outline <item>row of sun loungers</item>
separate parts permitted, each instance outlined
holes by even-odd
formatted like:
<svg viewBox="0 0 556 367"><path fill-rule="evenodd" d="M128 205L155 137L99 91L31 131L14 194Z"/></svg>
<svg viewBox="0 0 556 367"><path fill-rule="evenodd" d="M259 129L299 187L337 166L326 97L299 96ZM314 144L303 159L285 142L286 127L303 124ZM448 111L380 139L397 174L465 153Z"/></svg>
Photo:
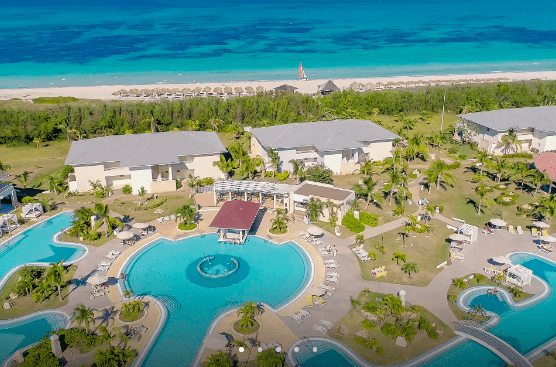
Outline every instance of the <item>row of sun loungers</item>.
<svg viewBox="0 0 556 367"><path fill-rule="evenodd" d="M313 307L314 303L315 304L318 306L322 306L326 304L326 302L321 298L323 297L311 295L307 295L306 298L308 307Z"/></svg>
<svg viewBox="0 0 556 367"><path fill-rule="evenodd" d="M313 326L313 330L319 331L323 334L326 334L328 330L330 330L333 326L333 324L329 321L322 319L319 322L320 325L315 325Z"/></svg>
<svg viewBox="0 0 556 367"><path fill-rule="evenodd" d="M108 259L114 260L115 259L120 255L120 251L113 250L109 252L110 253L106 255L105 258Z"/></svg>
<svg viewBox="0 0 556 367"><path fill-rule="evenodd" d="M310 313L306 311L301 309L292 315L290 315L290 317L299 323L306 318L310 317Z"/></svg>
<svg viewBox="0 0 556 367"><path fill-rule="evenodd" d="M544 229L541 231L540 232L537 228L533 227L532 229L531 227L531 234L535 237L541 236L542 237L547 237L548 235L548 230Z"/></svg>
<svg viewBox="0 0 556 367"><path fill-rule="evenodd" d="M370 256L369 258L368 256L368 252L365 250L364 249L362 244L352 249L354 253L358 256L361 261L364 262L371 260Z"/></svg>
<svg viewBox="0 0 556 367"><path fill-rule="evenodd" d="M325 260L324 263L326 268L338 268L338 265L336 261L332 259L328 259L330 260Z"/></svg>
<svg viewBox="0 0 556 367"><path fill-rule="evenodd" d="M90 293L90 299L95 299L93 298L105 296L105 292L103 291L95 291Z"/></svg>
<svg viewBox="0 0 556 367"><path fill-rule="evenodd" d="M550 253L554 250L552 250L552 246L547 244L542 244L538 246L540 252L541 251L546 253Z"/></svg>
<svg viewBox="0 0 556 367"><path fill-rule="evenodd" d="M156 219L158 223L162 223L167 221L176 220L176 216L175 214L171 214L173 215L162 217L160 217Z"/></svg>
<svg viewBox="0 0 556 367"><path fill-rule="evenodd" d="M102 261L102 262L98 264L97 271L108 271L108 270L111 265L112 264L104 261Z"/></svg>
<svg viewBox="0 0 556 367"><path fill-rule="evenodd" d="M487 274L498 275L500 272L497 268L493 267L486 267L485 266L484 271Z"/></svg>
<svg viewBox="0 0 556 367"><path fill-rule="evenodd" d="M283 347L277 342L273 342L268 344L262 343L260 345L260 351L268 350L271 349L275 349Z"/></svg>
<svg viewBox="0 0 556 367"><path fill-rule="evenodd" d="M453 260L458 260L463 261L464 259L464 254L460 252L452 251L450 251L450 258Z"/></svg>
<svg viewBox="0 0 556 367"><path fill-rule="evenodd" d="M513 225L508 225L508 230L510 234L516 234L516 230L519 235L523 234L523 231L521 226L517 226L517 228L514 228Z"/></svg>

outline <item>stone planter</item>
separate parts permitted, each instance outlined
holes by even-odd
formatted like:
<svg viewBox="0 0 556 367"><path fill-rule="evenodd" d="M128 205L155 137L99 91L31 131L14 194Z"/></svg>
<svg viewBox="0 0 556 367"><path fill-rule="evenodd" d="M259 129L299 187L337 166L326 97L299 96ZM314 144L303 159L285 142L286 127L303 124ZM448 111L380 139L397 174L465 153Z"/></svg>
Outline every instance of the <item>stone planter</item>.
<svg viewBox="0 0 556 367"><path fill-rule="evenodd" d="M148 309L144 309L143 312L144 313L142 317L136 320L132 321L123 321L120 316L121 316L121 311L118 312L118 321L119 321L124 324L132 324L139 321L144 319L148 314Z"/></svg>

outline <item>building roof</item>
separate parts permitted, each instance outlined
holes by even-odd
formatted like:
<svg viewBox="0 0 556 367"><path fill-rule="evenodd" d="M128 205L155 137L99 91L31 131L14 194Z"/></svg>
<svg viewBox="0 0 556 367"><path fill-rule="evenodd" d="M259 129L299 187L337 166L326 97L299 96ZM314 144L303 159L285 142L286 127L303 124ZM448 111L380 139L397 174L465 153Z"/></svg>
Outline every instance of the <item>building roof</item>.
<svg viewBox="0 0 556 367"><path fill-rule="evenodd" d="M487 127L496 131L505 131L511 128L523 129L532 128L548 132L556 132L556 106L541 106L539 107L532 107L509 109L505 109L458 115L459 117Z"/></svg>
<svg viewBox="0 0 556 367"><path fill-rule="evenodd" d="M105 162L120 162L120 167L133 167L163 164L174 164L180 162L179 157L226 153L226 149L215 132L187 131L169 132L121 135L116 135L72 142L65 165L82 165L101 164Z"/></svg>
<svg viewBox="0 0 556 367"><path fill-rule="evenodd" d="M340 91L340 88L336 86L336 85L332 80L328 80L325 84L320 87L319 86L319 91L324 91L331 92Z"/></svg>
<svg viewBox="0 0 556 367"><path fill-rule="evenodd" d="M233 200L225 202L210 225L211 228L237 229L248 230L250 229L257 215L260 205L260 204L247 201L237 200Z"/></svg>
<svg viewBox="0 0 556 367"><path fill-rule="evenodd" d="M236 191L242 193L260 193L274 195L287 196L294 186L292 185L259 181L237 180L227 180L223 181L219 180L214 182L214 192L232 192Z"/></svg>
<svg viewBox="0 0 556 367"><path fill-rule="evenodd" d="M320 197L322 198L340 201L346 200L354 191L343 189L338 188L328 185L318 184L307 181L294 191L295 195L310 196Z"/></svg>
<svg viewBox="0 0 556 367"><path fill-rule="evenodd" d="M535 158L534 163L535 168L542 172L546 173L552 181L556 180L556 153L550 152L546 152L539 155Z"/></svg>
<svg viewBox="0 0 556 367"><path fill-rule="evenodd" d="M0 173L0 181L2 181L11 176L10 174L4 173Z"/></svg>
<svg viewBox="0 0 556 367"><path fill-rule="evenodd" d="M285 84L275 88L274 87L275 91L281 91L292 92L298 89L299 88L289 85Z"/></svg>
<svg viewBox="0 0 556 367"><path fill-rule="evenodd" d="M294 148L301 147L313 146L320 151L332 151L346 149L364 148L366 142L381 141L391 141L400 137L399 136L376 124L368 120L361 120L350 119L346 120L321 121L313 122L297 123L258 128L254 128L250 131L262 145L274 149Z"/></svg>

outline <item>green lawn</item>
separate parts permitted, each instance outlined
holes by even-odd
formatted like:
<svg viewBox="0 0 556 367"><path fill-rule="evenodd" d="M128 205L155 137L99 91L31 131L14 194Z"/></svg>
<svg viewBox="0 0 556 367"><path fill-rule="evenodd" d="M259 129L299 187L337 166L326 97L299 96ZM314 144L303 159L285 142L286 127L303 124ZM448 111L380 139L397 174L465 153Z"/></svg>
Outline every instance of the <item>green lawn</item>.
<svg viewBox="0 0 556 367"><path fill-rule="evenodd" d="M552 350L550 355L546 355L532 362L533 366L538 367L552 367L556 366L556 354L551 354L555 352Z"/></svg>
<svg viewBox="0 0 556 367"><path fill-rule="evenodd" d="M507 187L506 192L512 192L519 195L516 204L509 206L504 206L496 204L490 204L490 209L484 208L484 213L478 215L475 206L467 201L471 200L477 202L478 198L474 191L476 185L470 181L473 175L463 164L461 168L451 171L455 178L454 187L448 187L447 190L432 188L429 196L426 191L421 191L421 196L426 198L432 203L436 205L444 206L444 211L442 214L449 218L455 217L482 228L488 220L501 214L503 219L514 226L521 225L524 230L532 223L532 218L522 218L517 214L516 207L537 201L544 193L539 193L535 199L532 194L525 191L521 192L519 187L512 183L503 182ZM494 189L486 195L493 199L503 191ZM494 186L496 183L488 178L485 183L490 186ZM551 224L555 224L553 220Z"/></svg>
<svg viewBox="0 0 556 367"><path fill-rule="evenodd" d="M84 239L82 240L79 238L70 235L66 233L61 234L59 238L60 241L66 242L79 243L87 245L96 247L100 247L107 243L108 242L116 238L116 237L112 232L109 237L105 236L104 232L101 232L101 236L98 240L92 241Z"/></svg>
<svg viewBox="0 0 556 367"><path fill-rule="evenodd" d="M368 337L377 339L384 350L383 356L377 356L375 350L366 348L354 341L355 333L362 329L361 322L365 319L361 313L362 306L369 301L374 301L378 298L383 298L385 294L371 292L367 297L362 291L357 298L361 304L352 309L328 332L328 336L346 344L360 356L368 362L377 365L395 365L412 359L432 349L456 336L450 328L434 315L424 308L417 313L434 324L439 334L439 339L431 339L427 336L426 332L417 330L412 342L408 342L407 347L403 348L395 345L395 340L390 336L382 334L379 326L374 330L368 332ZM350 331L345 335L343 335L338 331L342 325L346 325ZM389 322L394 322L393 318L389 317L384 321Z"/></svg>
<svg viewBox="0 0 556 367"><path fill-rule="evenodd" d="M67 270L64 279L68 282L66 286L62 288L62 293L63 299L61 302L56 291L50 298L42 302L35 303L32 298L32 295L17 298L9 301L15 304L13 308L7 310L3 309L0 310L0 319L5 320L25 315L42 310L55 309L63 306L67 304L68 300L67 296L70 288L70 282L77 269L77 265L71 265ZM13 292L23 269L22 268L10 277L0 292L0 300L2 303L9 298L9 294Z"/></svg>
<svg viewBox="0 0 556 367"><path fill-rule="evenodd" d="M425 234L415 234L415 237L409 236L405 241L407 247L402 247L403 240L400 238L396 241L401 230L401 228L388 232L370 239L366 239L364 243L364 249L370 252L377 252L377 259L373 261L362 262L358 260L360 264L362 277L367 280L399 284L406 284L418 286L425 286L429 284L432 279L442 271L442 268L438 270L437 265L448 260L449 256L448 250L450 245L445 241L452 232L448 229L444 223L433 219L429 224L434 227L434 231L427 238ZM407 262L411 262L416 263L419 270L418 274L411 274L411 277L402 271L403 261L398 266L395 260L392 260L392 254L397 251L407 254ZM385 265L386 266L387 276L375 279L372 275L371 269ZM385 254L381 254L375 247L375 245L383 245L385 249Z"/></svg>
<svg viewBox="0 0 556 367"><path fill-rule="evenodd" d="M510 288L506 286L502 285L498 285L493 279L488 276L487 275L485 280L479 283L475 279L465 282L466 287L463 289L458 288L453 285L454 284L450 285L447 295L453 294L458 295L465 290L477 286L496 286L504 289L509 292ZM456 303L448 302L451 310L458 319L463 320L474 320L482 322L487 321L490 317L479 315L471 315L460 308ZM521 296L518 297L512 296L513 300L517 303L525 300L535 295L525 292L523 292ZM460 278L463 279L473 274L468 274Z"/></svg>
<svg viewBox="0 0 556 367"><path fill-rule="evenodd" d="M331 223L320 221L316 221L311 223L325 230L331 234L335 235L335 227L330 224ZM341 238L345 238L350 237L355 235L357 234L349 230L343 225L339 225L341 233L340 239Z"/></svg>
<svg viewBox="0 0 556 367"><path fill-rule="evenodd" d="M131 195L119 198L120 202L110 204L110 209L122 215L126 215L130 218L140 222L148 222L162 216L167 216L175 213L178 208L186 204L193 205L194 203L193 199L189 199L187 195L183 194L179 195L175 193L168 193L164 194L157 194L159 198L165 198L167 199L165 203L156 208L145 210L140 210L136 211L135 209L139 208L138 201L144 202L148 196L142 198L136 195ZM157 209L162 209L162 214L154 213Z"/></svg>

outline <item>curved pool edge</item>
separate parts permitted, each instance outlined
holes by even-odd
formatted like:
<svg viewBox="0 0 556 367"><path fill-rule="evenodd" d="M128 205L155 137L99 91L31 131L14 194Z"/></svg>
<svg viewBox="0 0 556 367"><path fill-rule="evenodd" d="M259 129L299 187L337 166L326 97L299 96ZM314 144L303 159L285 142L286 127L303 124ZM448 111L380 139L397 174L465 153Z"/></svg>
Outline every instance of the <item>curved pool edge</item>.
<svg viewBox="0 0 556 367"><path fill-rule="evenodd" d="M65 247L80 247L85 250L84 254L78 258L68 262L63 263L66 265L71 265L81 260L87 256L89 252L89 248L85 245L80 243L72 242L65 242L58 239L60 235L66 232L71 226L67 228L58 232L53 236L52 241ZM29 266L34 266L49 267L51 263L37 262L32 262L28 263L22 264L10 270L0 281L0 291L4 286L5 284L14 273L23 268ZM18 233L14 236L7 239L0 243L0 247L4 245L5 243L26 232L32 229L36 226L48 220L56 217L65 213L74 212L70 210L65 210L61 212L49 217L42 218L41 220L22 231Z"/></svg>
<svg viewBox="0 0 556 367"><path fill-rule="evenodd" d="M15 318L6 320L0 320L0 325L5 325L9 324L14 323L38 316L46 314L60 314L66 319L66 323L65 328L68 328L71 324L71 316L67 313L62 311L50 309L48 310L43 310ZM10 367L14 359L17 352L23 352L28 349L38 344L40 342L35 342L19 349L10 355L7 359L3 361L1 367Z"/></svg>
<svg viewBox="0 0 556 367"><path fill-rule="evenodd" d="M279 243L262 236L254 235L249 236L257 237L265 241L269 241L278 246L291 242L301 249L306 256L310 265L310 275L306 285L299 291L287 302L276 309L263 302L259 303L272 312L276 313L294 303L302 296L309 285L313 282L315 274L315 265L313 259L304 247L292 239L283 241ZM166 307L153 296L145 296L143 298L148 298L154 301L164 315L159 321L157 328L141 352L130 367L140 367L150 351L167 319L167 312ZM148 249L155 245L157 240L164 240L176 242L191 238L213 234L217 232L210 232L206 233L202 233L171 239L164 236L157 237L146 243L127 257L118 270L119 275L131 261L139 256ZM237 311L238 307L233 308L221 314L212 321L207 332L202 340L204 340L207 335L211 334L222 319L232 313ZM197 366L206 348L203 341L192 362L192 366ZM124 301L124 297L120 282L118 282L117 287L120 296Z"/></svg>

